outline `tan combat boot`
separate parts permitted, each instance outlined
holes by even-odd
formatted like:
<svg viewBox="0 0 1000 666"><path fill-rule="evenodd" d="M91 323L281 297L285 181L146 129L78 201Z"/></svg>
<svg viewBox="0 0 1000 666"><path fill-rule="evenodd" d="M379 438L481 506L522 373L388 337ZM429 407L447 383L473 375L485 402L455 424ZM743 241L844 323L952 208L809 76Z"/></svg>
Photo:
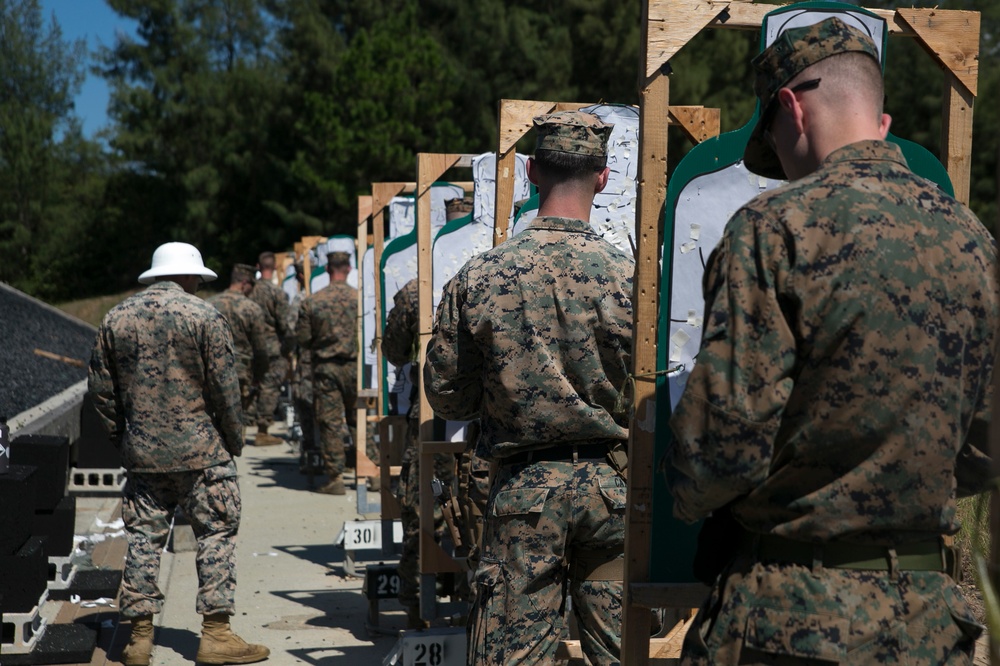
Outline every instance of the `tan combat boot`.
<svg viewBox="0 0 1000 666"><path fill-rule="evenodd" d="M266 659L270 653L269 649L261 645L249 644L230 630L229 616L223 613L204 615L202 631L202 636L196 658L196 663L217 665L224 664L245 664L254 663Z"/></svg>
<svg viewBox="0 0 1000 666"><path fill-rule="evenodd" d="M138 617L131 619L131 634L129 644L122 650L122 663L126 666L149 666L153 644L153 637L154 631L152 614Z"/></svg>
<svg viewBox="0 0 1000 666"><path fill-rule="evenodd" d="M342 476L331 477L329 482L323 486L317 489L317 492L325 494L336 495L346 495L346 487Z"/></svg>

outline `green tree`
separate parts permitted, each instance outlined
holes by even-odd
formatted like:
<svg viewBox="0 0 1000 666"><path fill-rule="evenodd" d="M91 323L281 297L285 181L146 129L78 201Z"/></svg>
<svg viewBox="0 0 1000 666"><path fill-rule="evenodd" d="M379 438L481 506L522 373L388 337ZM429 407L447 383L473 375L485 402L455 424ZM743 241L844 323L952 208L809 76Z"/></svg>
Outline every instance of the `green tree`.
<svg viewBox="0 0 1000 666"><path fill-rule="evenodd" d="M48 259L38 249L53 226L52 210L60 204L60 183L57 177L61 161L66 158L59 140L60 132L73 132L73 96L82 79L83 42L69 43L64 40L59 25L43 21L38 0L0 0L0 101L0 279L32 293L40 293L45 285L36 268Z"/></svg>
<svg viewBox="0 0 1000 666"><path fill-rule="evenodd" d="M259 0L109 0L109 4L120 14L138 22L138 39L122 38L101 53L103 72L112 85L111 115L118 125L111 144L129 167L143 175L144 187L154 187L154 198L165 205L157 210L141 204L125 213L145 227L160 230L152 245L171 239L192 242L215 262L248 261L262 248L290 245L294 237L264 205L275 186L268 150L268 134L276 101L281 98L283 83L270 48L271 26ZM140 248L148 254L152 247Z"/></svg>

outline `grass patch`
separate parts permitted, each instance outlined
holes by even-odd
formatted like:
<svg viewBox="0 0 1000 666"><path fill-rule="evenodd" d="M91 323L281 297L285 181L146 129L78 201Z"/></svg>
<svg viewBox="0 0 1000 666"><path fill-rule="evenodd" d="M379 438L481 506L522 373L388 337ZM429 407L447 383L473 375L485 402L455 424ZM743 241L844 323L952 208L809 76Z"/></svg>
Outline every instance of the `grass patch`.
<svg viewBox="0 0 1000 666"><path fill-rule="evenodd" d="M119 294L76 300L54 305L55 307L71 315L96 327L100 325L101 321L108 311L128 297L144 289L141 285L136 288ZM198 290L198 295L206 299L217 293L218 289L203 289Z"/></svg>

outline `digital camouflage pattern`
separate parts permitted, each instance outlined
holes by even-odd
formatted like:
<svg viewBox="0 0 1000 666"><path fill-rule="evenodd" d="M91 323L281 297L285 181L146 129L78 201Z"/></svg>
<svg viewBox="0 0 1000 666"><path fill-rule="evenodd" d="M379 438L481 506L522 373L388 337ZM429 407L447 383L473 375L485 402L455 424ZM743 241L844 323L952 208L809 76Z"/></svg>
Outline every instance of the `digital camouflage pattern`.
<svg viewBox="0 0 1000 666"><path fill-rule="evenodd" d="M229 325L233 338L238 367L241 395L246 396L252 383L261 381L267 372L271 349L277 348L277 340L273 332L265 326L261 309L257 304L241 293L230 290L225 290L207 300L222 313Z"/></svg>
<svg viewBox="0 0 1000 666"><path fill-rule="evenodd" d="M397 570L400 579L399 602L409 608L417 608L419 604L419 458L417 454L417 442L419 438L419 411L416 396L412 396L408 415L406 440L401 461L403 468L396 491L396 496L400 503L403 534L402 549ZM382 355L395 366L409 370L415 391L419 379L413 367L416 358L419 335L418 300L419 283L417 279L411 279L394 296L393 307L388 313L381 343ZM446 485L450 486L454 478L454 457L449 454L435 455L435 475ZM445 523L440 506L434 505L435 534L438 540L444 535Z"/></svg>
<svg viewBox="0 0 1000 666"><path fill-rule="evenodd" d="M414 392L410 400L410 412L407 416L416 422L418 419L417 393L419 380L414 364L417 359L417 348L419 337L419 316L418 312L419 284L417 279L411 279L393 296L393 308L388 312L380 346L383 356L394 366L409 372ZM417 456L416 449L416 437L408 437L402 458L403 465L415 462Z"/></svg>
<svg viewBox="0 0 1000 666"><path fill-rule="evenodd" d="M684 639L682 665L713 666L720 664L847 664L858 666L893 664L951 665L971 664L976 639L982 631L956 584L944 573L925 571L900 571L895 579L883 572L865 571L739 561L723 579L724 587L716 586ZM710 620L703 619L707 609L712 609Z"/></svg>
<svg viewBox="0 0 1000 666"><path fill-rule="evenodd" d="M756 174L775 179L785 179L784 170L777 155L764 137L764 133L773 119L775 95L780 88L784 87L805 69L829 57L849 52L867 53L880 63L878 48L869 37L856 28L849 26L838 18L833 17L812 25L787 29L766 49L753 59L752 64L755 74L754 91L759 100L759 118L745 149L744 162L747 168Z"/></svg>
<svg viewBox="0 0 1000 666"><path fill-rule="evenodd" d="M242 415L233 341L229 326L220 312L201 298L187 293L174 281L159 281L121 303L106 314L98 331L89 366L89 391L114 443L121 448L123 467L130 472L176 472L202 469L228 462L243 451Z"/></svg>
<svg viewBox="0 0 1000 666"><path fill-rule="evenodd" d="M624 483L606 460L505 465L504 458L522 452L627 439L627 416L614 413L616 399L629 371L632 340L632 260L592 231L588 221L539 216L520 235L470 260L445 287L427 357L424 378L431 405L439 416L459 420L480 418L480 438L476 450L500 465L486 512L471 626L469 664L553 663L558 641L566 636L563 615L564 582L584 553L624 551ZM616 664L620 649L621 581L594 581L578 575L569 583L585 656L591 663Z"/></svg>
<svg viewBox="0 0 1000 666"><path fill-rule="evenodd" d="M989 234L967 208L909 171L897 146L881 141L863 141L834 150L813 174L758 197L735 213L709 260L704 278L705 324L699 357L670 422L674 435L668 474L676 516L692 522L729 503L734 517L750 532L772 534L800 541L893 544L933 539L959 530L955 498L987 490L991 464L987 455L995 339L1000 318L995 247ZM875 599L855 606L852 585L833 587L840 571L818 584L793 578L791 566L781 597L808 596L804 609L830 595L843 608L880 612L898 601L892 588L870 593ZM710 663L728 663L713 651L726 649L739 603L727 583L720 605L706 606L693 627L715 625L710 642ZM927 595L936 594L938 608L926 612L938 624L942 599L959 595L951 580L914 574ZM902 624L892 626L893 641L917 640L926 628L916 618L904 640ZM873 572L859 589L895 586L886 573ZM831 629L817 620L811 637L820 642ZM894 658L906 661L902 645Z"/></svg>
<svg viewBox="0 0 1000 666"><path fill-rule="evenodd" d="M122 514L128 545L127 566L124 571L120 598L121 614L125 619L160 613L164 597L157 584L161 554L166 545L175 508L179 506L189 519L198 542L196 561L199 583L196 608L198 614L224 613L230 615L235 613L236 566L235 544L241 517L241 500L235 463L231 462L200 470L159 474L130 473L123 492Z"/></svg>
<svg viewBox="0 0 1000 666"><path fill-rule="evenodd" d="M250 298L261 307L265 315L265 322L273 329L280 343L285 344L286 339L294 333L288 328L289 314L289 307L288 298L284 291L267 280L263 279L255 281L253 289L250 294Z"/></svg>
<svg viewBox="0 0 1000 666"><path fill-rule="evenodd" d="M269 363L269 368L261 383L256 405L257 422L259 426L268 426L273 422L274 414L279 399L281 387L288 375L289 367L287 357L291 352L291 346L294 342L293 332L288 329L289 308L288 299L284 291L274 285L268 280L261 279L255 282L249 297L263 309L266 325L272 329L277 339L277 345L272 348Z"/></svg>
<svg viewBox="0 0 1000 666"><path fill-rule="evenodd" d="M356 440L356 417L354 409L347 409L346 406L356 404L356 364L352 362L313 363L314 418L319 431L320 446L324 459L325 471L331 478L341 476L347 466L345 449ZM377 455L373 462L377 462Z"/></svg>
<svg viewBox="0 0 1000 666"><path fill-rule="evenodd" d="M357 334L357 319L358 315L357 290L345 283L334 281L325 288L305 298L302 303L296 327L296 337L300 346L312 352L311 357L314 364L320 364L327 361L355 361L359 350Z"/></svg>
<svg viewBox="0 0 1000 666"><path fill-rule="evenodd" d="M293 398L295 409L304 438L304 448L311 450L317 447L315 434L313 382L312 378L311 355L310 351L296 344L294 352L295 362L293 377ZM307 295L302 292L298 292L293 296L289 309L289 331L296 331L299 314L302 302Z"/></svg>
<svg viewBox="0 0 1000 666"><path fill-rule="evenodd" d="M966 207L910 172L896 145L866 140L834 151L816 173L754 199L733 216L705 272L705 328L698 360L670 423L674 433L672 487L677 517L693 521L739 497L732 514L751 531L819 542L845 537L851 541L890 544L957 532L955 498L988 489L989 461L986 453L996 324L1000 323L993 240Z"/></svg>
<svg viewBox="0 0 1000 666"><path fill-rule="evenodd" d="M474 208L474 198L471 196L456 198L445 201L445 207L446 215L465 215L473 212Z"/></svg>
<svg viewBox="0 0 1000 666"><path fill-rule="evenodd" d="M607 157L607 144L613 125L604 122L595 115L578 111L564 111L534 117L533 123L536 134L536 151L542 150L597 157Z"/></svg>
<svg viewBox="0 0 1000 666"><path fill-rule="evenodd" d="M301 348L309 351L312 371L314 402L314 417L319 428L320 444L328 474L332 477L341 476L346 465L345 443L356 441L354 429L357 391L357 291L342 281L333 281L329 286L303 299L296 327L296 338Z"/></svg>
<svg viewBox="0 0 1000 666"><path fill-rule="evenodd" d="M622 581L567 580L567 564L573 561L575 550L618 552L624 558L625 507L626 485L605 461L582 461L578 462L540 462L500 467L488 504L482 552L475 578L476 596L470 619L469 663L502 666L510 664L553 664L559 641L569 636L564 617L564 586L568 586L587 664L618 664L620 654Z"/></svg>
<svg viewBox="0 0 1000 666"><path fill-rule="evenodd" d="M428 350L424 377L431 406L439 417L455 420L481 419L481 451L496 459L523 451L561 444L628 437L626 415L613 413L618 392L628 375L632 343L632 317L631 304L633 261L593 232L588 222L554 217L538 217L522 233L491 250L474 257L446 284Z"/></svg>

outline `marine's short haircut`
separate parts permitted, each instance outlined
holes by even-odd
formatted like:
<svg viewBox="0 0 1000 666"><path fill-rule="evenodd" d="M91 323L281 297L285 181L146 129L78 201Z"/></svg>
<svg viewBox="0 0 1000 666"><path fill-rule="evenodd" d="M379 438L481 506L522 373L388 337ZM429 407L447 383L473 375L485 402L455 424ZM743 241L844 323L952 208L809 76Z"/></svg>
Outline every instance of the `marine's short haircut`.
<svg viewBox="0 0 1000 666"><path fill-rule="evenodd" d="M258 258L258 263L261 269L274 269L276 264L274 252L266 251L260 254Z"/></svg>
<svg viewBox="0 0 1000 666"><path fill-rule="evenodd" d="M877 114L881 115L883 111L884 91L884 82L880 64L868 54L860 52L848 52L832 56L813 65L809 72L810 78L817 76L822 78L823 84L836 94L856 93L869 98Z"/></svg>
<svg viewBox="0 0 1000 666"><path fill-rule="evenodd" d="M533 157L534 161L541 166L546 174L557 179L574 179L603 170L607 163L607 157L575 154L557 151L543 150L537 150Z"/></svg>

